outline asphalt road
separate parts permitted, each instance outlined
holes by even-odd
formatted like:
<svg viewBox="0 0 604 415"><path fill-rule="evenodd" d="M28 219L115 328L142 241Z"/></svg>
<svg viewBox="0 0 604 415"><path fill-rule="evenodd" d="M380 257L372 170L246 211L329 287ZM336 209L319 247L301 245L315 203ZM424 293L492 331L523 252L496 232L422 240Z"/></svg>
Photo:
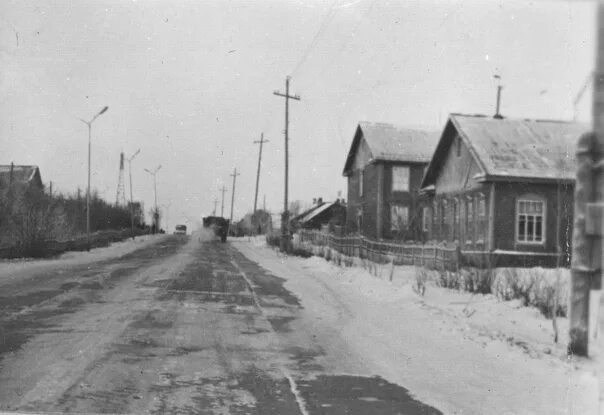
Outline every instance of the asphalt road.
<svg viewBox="0 0 604 415"><path fill-rule="evenodd" d="M228 243L200 242L197 238L167 236L155 243L118 258L76 265L50 266L0 281L0 410L26 412L219 414L432 414L440 411L413 399L405 388L380 378L333 373L323 351L339 346L314 335L311 328L292 330L292 322L299 318L305 303L284 288L283 281L246 258Z"/></svg>

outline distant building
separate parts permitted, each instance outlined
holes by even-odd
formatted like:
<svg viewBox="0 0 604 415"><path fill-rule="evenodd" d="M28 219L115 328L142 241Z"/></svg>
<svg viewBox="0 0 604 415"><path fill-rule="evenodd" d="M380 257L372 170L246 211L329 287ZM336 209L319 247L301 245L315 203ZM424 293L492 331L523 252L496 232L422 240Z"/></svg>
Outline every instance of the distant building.
<svg viewBox="0 0 604 415"><path fill-rule="evenodd" d="M298 228L309 229L321 229L325 227L343 227L346 221L346 206L343 200L337 200L333 202L324 202L321 197L314 202L312 207L303 212L292 219L293 225Z"/></svg>
<svg viewBox="0 0 604 415"><path fill-rule="evenodd" d="M422 189L432 200L424 209L427 219L424 226L430 240L454 242L467 252L492 252L496 254L500 265L555 265L558 247L569 253L572 231L573 198L575 167L575 144L580 135L588 130L586 125L568 122L515 119L500 119L483 116L452 114L448 120L421 184Z"/></svg>
<svg viewBox="0 0 604 415"><path fill-rule="evenodd" d="M34 186L40 189L44 188L39 168L37 166L29 165L16 165L12 164L10 165L0 165L0 195L5 195L9 188L13 189Z"/></svg>
<svg viewBox="0 0 604 415"><path fill-rule="evenodd" d="M419 189L424 171L431 157L439 137L439 133L410 129L382 123L360 122L357 128L342 172L348 179L348 197L346 227L348 233L359 232L366 236L379 239L423 239Z"/></svg>

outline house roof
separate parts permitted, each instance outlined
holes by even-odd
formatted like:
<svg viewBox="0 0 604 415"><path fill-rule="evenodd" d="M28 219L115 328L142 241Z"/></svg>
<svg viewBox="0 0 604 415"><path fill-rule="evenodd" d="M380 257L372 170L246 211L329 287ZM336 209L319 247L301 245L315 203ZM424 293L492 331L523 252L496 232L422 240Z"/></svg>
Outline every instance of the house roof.
<svg viewBox="0 0 604 415"><path fill-rule="evenodd" d="M546 120L514 119L497 119L486 116L451 114L433 156L422 183L422 188L434 184L442 163L456 135L459 135L477 162L482 172L480 179L493 179L520 178L530 180L573 180L575 173L575 145L580 136L589 130L588 126L580 123Z"/></svg>
<svg viewBox="0 0 604 415"><path fill-rule="evenodd" d="M307 212L305 215L298 219L301 223L307 222L311 220L323 212L327 210L331 207L337 204L337 202L324 202L324 203Z"/></svg>
<svg viewBox="0 0 604 415"><path fill-rule="evenodd" d="M34 165L12 165L12 179L14 183L19 183L24 184L29 183L33 181L38 177L40 182L36 184L42 185L41 178L38 167ZM7 186L10 181L11 169L11 165L0 165L0 184Z"/></svg>
<svg viewBox="0 0 604 415"><path fill-rule="evenodd" d="M362 137L364 138L369 148L373 160L428 163L429 162L439 137L440 133L414 129L383 123L360 122L358 126L350 148L344 168L343 173L345 175L352 169L352 165Z"/></svg>

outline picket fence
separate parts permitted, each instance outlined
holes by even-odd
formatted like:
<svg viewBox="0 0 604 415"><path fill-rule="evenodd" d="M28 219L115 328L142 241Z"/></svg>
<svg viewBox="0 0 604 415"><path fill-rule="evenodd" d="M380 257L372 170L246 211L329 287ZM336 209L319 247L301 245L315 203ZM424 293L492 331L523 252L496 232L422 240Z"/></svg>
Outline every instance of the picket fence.
<svg viewBox="0 0 604 415"><path fill-rule="evenodd" d="M324 232L309 230L298 230L297 235L301 244L309 244L319 247L328 247L346 256L368 259L374 262L393 262L397 265L414 265L434 269L458 270L461 265L461 253L457 246L452 247L437 245L419 245L377 241L361 236L345 236L341 237Z"/></svg>

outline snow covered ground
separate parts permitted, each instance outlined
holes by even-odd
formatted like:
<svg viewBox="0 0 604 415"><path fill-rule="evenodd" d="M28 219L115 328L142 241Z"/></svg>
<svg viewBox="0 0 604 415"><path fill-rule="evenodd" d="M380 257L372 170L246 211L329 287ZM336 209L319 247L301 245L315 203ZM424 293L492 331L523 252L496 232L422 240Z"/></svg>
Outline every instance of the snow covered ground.
<svg viewBox="0 0 604 415"><path fill-rule="evenodd" d="M429 282L423 297L414 292L416 268L407 266L395 267L391 282L389 265L377 270L377 276L359 266L343 268L318 257L306 259L284 256L264 245L263 238L233 240L233 245L249 258L279 277L286 279L285 287L301 299L305 324L315 324L319 336L339 337L347 352L346 359L363 361L361 365L372 373L407 388L421 400L440 409L445 413L484 414L598 414L597 362L586 359L568 359L565 352L568 324L566 319L558 319L561 338L558 344L553 343L552 323L533 308L523 307L516 301L501 301L490 295L476 295L438 287ZM326 350L334 361L342 360L338 350Z"/></svg>
<svg viewBox="0 0 604 415"><path fill-rule="evenodd" d="M50 259L22 259L0 260L0 283L4 281L8 278L13 278L23 273L27 273L59 267L77 265L114 258L118 258L157 241L166 236L158 234L156 235L144 235L123 241L114 243L107 247L96 248L89 251L73 251L65 253L56 258Z"/></svg>

